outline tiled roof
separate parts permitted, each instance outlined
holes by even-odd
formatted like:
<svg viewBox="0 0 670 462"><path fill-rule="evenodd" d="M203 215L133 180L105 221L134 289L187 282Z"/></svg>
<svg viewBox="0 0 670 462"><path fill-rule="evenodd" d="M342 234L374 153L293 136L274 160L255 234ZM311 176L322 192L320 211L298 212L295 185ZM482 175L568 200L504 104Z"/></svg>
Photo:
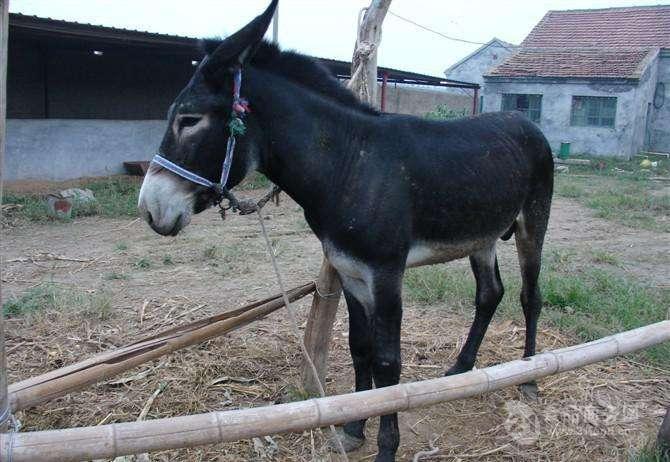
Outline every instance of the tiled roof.
<svg viewBox="0 0 670 462"><path fill-rule="evenodd" d="M641 73L645 68L647 56L652 54L656 51L636 49L596 49L546 48L526 48L520 50L501 64L489 71L488 76L497 77L553 77L564 78L568 77L577 78L639 78Z"/></svg>
<svg viewBox="0 0 670 462"><path fill-rule="evenodd" d="M530 33L521 45L523 47L640 47L646 48L659 47L670 47L670 5L658 5L660 6L614 8L590 10L549 11Z"/></svg>
<svg viewBox="0 0 670 462"><path fill-rule="evenodd" d="M525 39L517 52L487 74L491 77L552 77L575 78L639 78L653 55L658 48L670 48L670 4L657 6L613 8L590 10L549 11Z"/></svg>

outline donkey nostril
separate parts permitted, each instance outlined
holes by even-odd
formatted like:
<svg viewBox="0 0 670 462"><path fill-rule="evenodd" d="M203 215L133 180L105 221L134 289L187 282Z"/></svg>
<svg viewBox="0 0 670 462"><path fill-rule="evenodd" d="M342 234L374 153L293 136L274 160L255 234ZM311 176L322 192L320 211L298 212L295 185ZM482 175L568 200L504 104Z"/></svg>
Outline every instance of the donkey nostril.
<svg viewBox="0 0 670 462"><path fill-rule="evenodd" d="M153 218L150 212L148 211L146 211L146 219L148 224L151 225L153 222Z"/></svg>

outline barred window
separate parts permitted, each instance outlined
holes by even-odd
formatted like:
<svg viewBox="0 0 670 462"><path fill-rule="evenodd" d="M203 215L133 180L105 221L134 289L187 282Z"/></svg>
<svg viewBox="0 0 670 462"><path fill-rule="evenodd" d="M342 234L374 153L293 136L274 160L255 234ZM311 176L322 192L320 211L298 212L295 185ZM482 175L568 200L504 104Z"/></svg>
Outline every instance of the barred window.
<svg viewBox="0 0 670 462"><path fill-rule="evenodd" d="M531 120L536 123L540 123L542 102L542 95L536 94L502 94L502 111L518 111L523 113Z"/></svg>
<svg viewBox="0 0 670 462"><path fill-rule="evenodd" d="M578 126L614 127L616 115L617 97L573 96L572 100L571 121L571 125Z"/></svg>

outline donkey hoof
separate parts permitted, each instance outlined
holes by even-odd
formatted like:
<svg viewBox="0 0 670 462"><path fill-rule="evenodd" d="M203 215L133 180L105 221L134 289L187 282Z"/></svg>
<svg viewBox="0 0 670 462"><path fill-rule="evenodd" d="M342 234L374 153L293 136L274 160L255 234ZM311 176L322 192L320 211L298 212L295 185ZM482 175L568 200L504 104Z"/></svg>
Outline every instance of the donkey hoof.
<svg viewBox="0 0 670 462"><path fill-rule="evenodd" d="M336 432L337 437L341 443L345 451L345 452L349 452L354 451L362 447L365 441L365 438L360 438L350 435L345 432L343 428L337 426ZM328 445L329 449L334 452L339 452L339 447L338 443L334 439L334 437L331 432L331 436Z"/></svg>
<svg viewBox="0 0 670 462"><path fill-rule="evenodd" d="M447 376L451 376L456 375L470 371L473 367L469 367L456 363L446 371L444 375Z"/></svg>
<svg viewBox="0 0 670 462"><path fill-rule="evenodd" d="M539 391L537 383L534 381L525 383L519 385L519 390L525 399L534 401L539 398Z"/></svg>

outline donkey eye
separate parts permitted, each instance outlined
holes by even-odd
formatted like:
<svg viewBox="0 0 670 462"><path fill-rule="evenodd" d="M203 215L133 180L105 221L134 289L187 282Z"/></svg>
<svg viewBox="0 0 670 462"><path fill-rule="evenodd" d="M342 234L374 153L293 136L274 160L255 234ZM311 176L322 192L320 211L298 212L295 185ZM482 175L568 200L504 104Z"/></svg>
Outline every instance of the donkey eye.
<svg viewBox="0 0 670 462"><path fill-rule="evenodd" d="M192 127L196 125L201 119L200 117L190 116L182 116L179 120L179 125L180 129L182 129L188 127Z"/></svg>

